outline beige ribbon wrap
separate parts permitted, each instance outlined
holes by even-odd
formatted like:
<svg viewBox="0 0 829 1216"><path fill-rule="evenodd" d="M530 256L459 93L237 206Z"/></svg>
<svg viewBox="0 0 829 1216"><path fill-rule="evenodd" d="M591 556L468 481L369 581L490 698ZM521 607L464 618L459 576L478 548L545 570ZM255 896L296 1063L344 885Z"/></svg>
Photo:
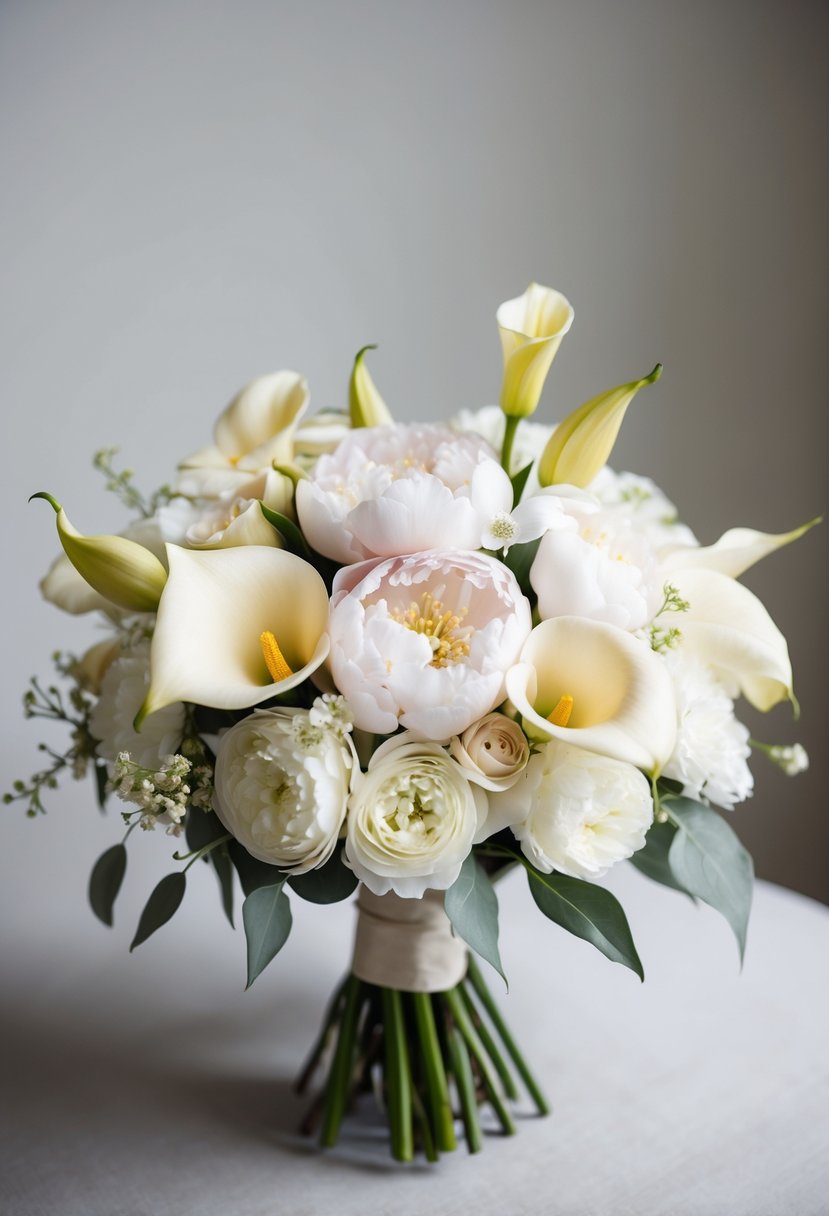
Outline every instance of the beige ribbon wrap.
<svg viewBox="0 0 829 1216"><path fill-rule="evenodd" d="M403 991L426 992L444 991L457 985L467 972L467 950L462 941L453 935L450 922L444 910L443 892L430 890L420 899L404 899L393 893L377 896L361 885L357 899L358 917L351 973L366 982Z"/></svg>

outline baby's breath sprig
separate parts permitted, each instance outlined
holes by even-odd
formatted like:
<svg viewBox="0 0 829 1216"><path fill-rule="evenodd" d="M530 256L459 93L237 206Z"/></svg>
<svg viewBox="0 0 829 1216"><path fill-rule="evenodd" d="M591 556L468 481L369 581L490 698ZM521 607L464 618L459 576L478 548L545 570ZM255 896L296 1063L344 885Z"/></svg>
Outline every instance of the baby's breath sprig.
<svg viewBox="0 0 829 1216"><path fill-rule="evenodd" d="M136 511L145 518L153 516L160 506L165 505L174 496L170 486L164 485L149 496L145 496L133 483L134 470L127 468L119 471L114 468L113 459L120 449L116 447L99 449L93 456L93 467L106 478L106 489L115 494L128 509Z"/></svg>
<svg viewBox="0 0 829 1216"><path fill-rule="evenodd" d="M680 613L687 612L690 607L689 602L681 597L678 588L667 581L663 587L663 601L648 632L648 638L651 648L658 653L665 653L676 648L681 641L682 635L681 631L678 627L656 624L660 617L666 613Z"/></svg>

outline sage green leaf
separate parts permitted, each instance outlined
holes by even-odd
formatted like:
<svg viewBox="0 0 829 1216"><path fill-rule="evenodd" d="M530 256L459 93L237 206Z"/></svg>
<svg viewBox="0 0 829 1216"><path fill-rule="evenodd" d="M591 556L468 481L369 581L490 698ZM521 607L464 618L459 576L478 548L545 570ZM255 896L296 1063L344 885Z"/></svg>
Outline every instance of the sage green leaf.
<svg viewBox="0 0 829 1216"><path fill-rule="evenodd" d="M462 865L458 878L446 892L444 901L445 911L455 931L472 950L488 962L501 976L507 984L498 948L498 902L492 883L474 853L470 853Z"/></svg>
<svg viewBox="0 0 829 1216"><path fill-rule="evenodd" d="M248 989L283 946L289 935L292 924L290 903L283 889L284 879L273 885L256 889L246 899L243 905L243 920L247 943L247 987Z"/></svg>
<svg viewBox="0 0 829 1216"><path fill-rule="evenodd" d="M169 874L161 879L151 894L141 914L135 936L130 946L131 952L171 919L182 902L186 887L186 874L182 871Z"/></svg>
<svg viewBox="0 0 829 1216"><path fill-rule="evenodd" d="M744 957L748 922L753 894L753 860L728 824L717 812L702 804L686 798L672 798L663 800L662 805L677 829L668 857L671 873L686 890L722 914L731 926L737 939L741 963Z"/></svg>
<svg viewBox="0 0 829 1216"><path fill-rule="evenodd" d="M511 478L513 490L513 500L515 506L519 503L527 482L528 478L533 466L533 461L529 463Z"/></svg>
<svg viewBox="0 0 829 1216"><path fill-rule="evenodd" d="M206 847L219 838L226 835L226 829L214 812L191 807L188 813L185 833L189 849L194 852ZM224 912L230 924L234 928L233 907L233 868L226 848L219 846L203 856L202 861L211 865L218 879Z"/></svg>
<svg viewBox="0 0 829 1216"><path fill-rule="evenodd" d="M109 782L108 769L106 764L96 762L94 766L94 775L97 801L100 810L105 810L109 789Z"/></svg>
<svg viewBox="0 0 829 1216"><path fill-rule="evenodd" d="M127 863L127 852L123 843L119 843L106 850L97 860L90 875L88 895L93 912L105 925L111 927L113 923L113 906L123 881Z"/></svg>
<svg viewBox="0 0 829 1216"><path fill-rule="evenodd" d="M310 556L310 551L303 535L296 523L283 514L268 507L264 503L260 502L261 511L266 520L272 525L281 536L289 550L299 556L306 558Z"/></svg>
<svg viewBox="0 0 829 1216"><path fill-rule="evenodd" d="M226 847L219 846L209 854L210 861L215 871L219 884L224 912L231 927L235 929L234 918L234 900L233 867Z"/></svg>
<svg viewBox="0 0 829 1216"><path fill-rule="evenodd" d="M249 854L238 841L232 840L228 845L229 856L238 874L244 895L248 896L257 889L284 882L286 876L276 866L263 862Z"/></svg>
<svg viewBox="0 0 829 1216"><path fill-rule="evenodd" d="M635 947L624 911L616 898L603 887L558 873L544 874L525 862L531 893L538 907L548 918L575 935L591 943L609 959L629 967L644 981L644 971Z"/></svg>
<svg viewBox="0 0 829 1216"><path fill-rule="evenodd" d="M339 902L347 898L357 887L358 879L352 870L344 864L342 857L342 844L338 844L333 854L323 866L300 875L292 876L288 879L289 886L302 898L310 902L320 904L329 904Z"/></svg>
<svg viewBox="0 0 829 1216"><path fill-rule="evenodd" d="M654 822L648 831L644 847L632 855L630 861L638 870L654 881L685 894L690 895L672 872L668 859L669 851L677 832L676 826L669 822Z"/></svg>
<svg viewBox="0 0 829 1216"><path fill-rule="evenodd" d="M535 594L530 583L529 574L537 553L541 538L529 542L513 545L503 559L505 563L515 576L523 593L529 597L534 604Z"/></svg>

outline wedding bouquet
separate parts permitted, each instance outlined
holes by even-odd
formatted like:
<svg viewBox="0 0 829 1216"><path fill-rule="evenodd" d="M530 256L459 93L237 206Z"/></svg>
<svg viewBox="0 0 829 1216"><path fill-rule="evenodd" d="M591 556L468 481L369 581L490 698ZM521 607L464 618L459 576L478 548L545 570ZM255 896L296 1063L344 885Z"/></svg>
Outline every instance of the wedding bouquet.
<svg viewBox="0 0 829 1216"><path fill-rule="evenodd" d="M547 1110L543 1093L505 1024L474 956L500 972L496 879L509 867L522 867L539 913L644 977L625 913L600 880L621 861L721 911L744 949L752 886L752 862L723 815L753 791L748 756L758 748L792 774L808 763L801 747L758 744L734 715L739 694L762 711L794 697L786 642L759 600L737 580L749 566L807 529L771 536L740 527L702 547L655 483L606 465L630 401L662 371L598 394L552 428L530 420L574 310L560 293L535 284L496 312L505 361L500 403L435 424L395 423L359 351L350 380L347 411L308 416L307 381L291 370L263 376L244 388L217 419L211 444L181 461L173 483L145 499L105 450L94 461L137 518L119 535L81 535L49 493L63 550L40 585L45 598L70 613L100 612L107 634L81 657L54 656L63 685L31 682L25 714L66 723L72 735L64 753L44 744L48 766L5 796L37 815L62 772L95 774L100 804L112 793L125 803L123 836L95 863L88 892L95 915L110 926L135 827L181 837L173 868L150 893L130 948L140 945L175 914L197 861L213 871L232 925L236 880L241 884L249 986L285 944L297 898L334 905L358 890L355 954L299 1081L303 1087L322 1069L325 1081L309 1120L331 1146L356 1093L373 1089L387 1112L393 1155L407 1161L418 1148L430 1159L456 1146L456 1117L472 1152L481 1146L481 1107L509 1134L520 1081L539 1113Z"/></svg>

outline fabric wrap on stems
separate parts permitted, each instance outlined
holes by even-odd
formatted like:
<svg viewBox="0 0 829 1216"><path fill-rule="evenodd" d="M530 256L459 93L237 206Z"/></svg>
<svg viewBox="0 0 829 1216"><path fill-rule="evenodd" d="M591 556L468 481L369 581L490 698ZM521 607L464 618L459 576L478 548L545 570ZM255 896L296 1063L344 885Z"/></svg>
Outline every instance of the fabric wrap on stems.
<svg viewBox="0 0 829 1216"><path fill-rule="evenodd" d="M361 884L357 900L358 916L351 972L360 979L379 986L404 991L432 993L454 988L467 973L467 950L462 941L453 935L450 922L444 910L443 892L430 890L419 899L404 899L392 892L378 897Z"/></svg>

